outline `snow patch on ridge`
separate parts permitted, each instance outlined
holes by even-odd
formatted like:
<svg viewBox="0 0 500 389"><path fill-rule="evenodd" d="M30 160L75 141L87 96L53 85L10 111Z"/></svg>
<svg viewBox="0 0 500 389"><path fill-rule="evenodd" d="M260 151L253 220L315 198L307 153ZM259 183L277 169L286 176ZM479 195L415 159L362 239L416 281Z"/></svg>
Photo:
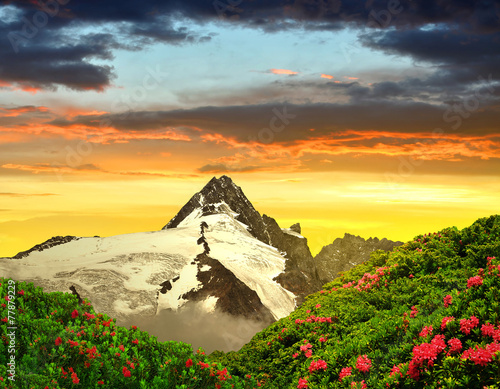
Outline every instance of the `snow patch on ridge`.
<svg viewBox="0 0 500 389"><path fill-rule="evenodd" d="M287 234L300 238L304 239L304 236L303 236L295 231L294 231L289 228L281 228L282 231Z"/></svg>

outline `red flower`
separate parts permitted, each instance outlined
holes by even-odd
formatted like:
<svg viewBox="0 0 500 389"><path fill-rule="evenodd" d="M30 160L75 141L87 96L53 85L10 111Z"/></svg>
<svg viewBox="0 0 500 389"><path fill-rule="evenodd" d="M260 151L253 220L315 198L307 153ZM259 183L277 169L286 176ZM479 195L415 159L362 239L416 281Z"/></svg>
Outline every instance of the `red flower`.
<svg viewBox="0 0 500 389"><path fill-rule="evenodd" d="M470 288L474 286L481 286L483 283L483 279L479 276L476 276L469 278L467 282L467 288Z"/></svg>
<svg viewBox="0 0 500 389"><path fill-rule="evenodd" d="M209 364L207 363L205 363L201 361L199 363L198 361L198 366L199 364L202 369L209 368Z"/></svg>
<svg viewBox="0 0 500 389"><path fill-rule="evenodd" d="M368 358L367 359L367 355L362 355L364 356L359 356L357 360L356 368L361 372L367 373L370 370L372 361Z"/></svg>
<svg viewBox="0 0 500 389"><path fill-rule="evenodd" d="M123 345L122 343L119 347L119 348L123 353L125 350Z"/></svg>
<svg viewBox="0 0 500 389"><path fill-rule="evenodd" d="M101 380L99 381L98 382L99 385L103 385L105 383Z"/></svg>
<svg viewBox="0 0 500 389"><path fill-rule="evenodd" d="M471 316L471 318L469 319L462 319L460 322L460 328L461 330L464 334L469 335L471 330L472 329L476 327L479 323L479 321L475 316Z"/></svg>
<svg viewBox="0 0 500 389"><path fill-rule="evenodd" d="M394 365L392 369L391 368L391 373L388 375L391 377L395 375L399 374L401 378L403 377L402 372L401 374L400 367L395 365Z"/></svg>
<svg viewBox="0 0 500 389"><path fill-rule="evenodd" d="M17 293L20 295L24 296L25 293L24 290L21 290Z"/></svg>
<svg viewBox="0 0 500 389"><path fill-rule="evenodd" d="M345 367L343 368L342 368L340 373L339 376L339 381L342 381L345 377L353 375L352 374L352 368L350 367Z"/></svg>
<svg viewBox="0 0 500 389"><path fill-rule="evenodd" d="M450 347L449 354L456 353L460 352L462 348L462 344L460 340L456 338L452 338L447 342Z"/></svg>
<svg viewBox="0 0 500 389"><path fill-rule="evenodd" d="M71 315L73 319L74 319L79 316L78 310L76 308L72 313Z"/></svg>
<svg viewBox="0 0 500 389"><path fill-rule="evenodd" d="M138 339L136 339L132 341L132 343L137 344L138 344Z"/></svg>
<svg viewBox="0 0 500 389"><path fill-rule="evenodd" d="M450 305L451 305L452 301L452 296L450 295L446 295L443 300L444 304L445 309L446 308Z"/></svg>
<svg viewBox="0 0 500 389"><path fill-rule="evenodd" d="M441 328L441 332L442 330L443 332L447 325L447 323L454 321L456 319L452 316L450 317L445 317L442 319Z"/></svg>
<svg viewBox="0 0 500 389"><path fill-rule="evenodd" d="M8 318L6 317L1 319L3 320L1 321L5 322L8 322Z"/></svg>
<svg viewBox="0 0 500 389"><path fill-rule="evenodd" d="M186 367L189 368L193 365L193 363L192 359L188 359L186 362Z"/></svg>
<svg viewBox="0 0 500 389"><path fill-rule="evenodd" d="M422 330L419 335L421 337L425 337L430 334L431 336L433 330L432 326L424 326Z"/></svg>
<svg viewBox="0 0 500 389"><path fill-rule="evenodd" d="M307 379L299 378L298 384L297 387L299 389L304 389L308 388L308 386Z"/></svg>
<svg viewBox="0 0 500 389"><path fill-rule="evenodd" d="M61 337L57 337L59 338L56 338L55 343L56 346L60 346L58 345L62 344L62 340Z"/></svg>
<svg viewBox="0 0 500 389"><path fill-rule="evenodd" d="M122 371L125 378L130 377L131 377L131 372L125 367L124 366Z"/></svg>
<svg viewBox="0 0 500 389"><path fill-rule="evenodd" d="M495 333L495 327L492 325L488 323L487 324L483 324L481 328L483 337L484 336L489 336L493 337Z"/></svg>
<svg viewBox="0 0 500 389"><path fill-rule="evenodd" d="M317 361L312 361L309 367L309 372L311 373L317 370L323 369L321 370L326 370L327 366L326 362L323 360L319 360Z"/></svg>
<svg viewBox="0 0 500 389"><path fill-rule="evenodd" d="M75 372L74 371L71 375L72 380L74 384L78 384L80 381Z"/></svg>

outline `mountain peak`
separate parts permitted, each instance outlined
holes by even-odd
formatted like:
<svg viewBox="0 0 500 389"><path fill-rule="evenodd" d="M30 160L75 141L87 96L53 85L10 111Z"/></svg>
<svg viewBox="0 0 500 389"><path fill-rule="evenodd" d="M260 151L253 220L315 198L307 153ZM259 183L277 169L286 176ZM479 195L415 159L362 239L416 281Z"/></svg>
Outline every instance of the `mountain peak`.
<svg viewBox="0 0 500 389"><path fill-rule="evenodd" d="M218 214L226 214L245 225L251 235L265 244L275 247L286 259L286 265L285 272L281 273L275 280L285 288L291 291L299 297L297 301L301 302L306 295L318 290L321 286L314 262L305 238L300 235L300 224L293 225L286 234L274 219L265 215L261 216L246 197L241 188L234 183L229 176L222 176L218 178L214 177L183 206L179 212L163 229L176 228L185 220L191 220L190 214L196 217Z"/></svg>
<svg viewBox="0 0 500 389"><path fill-rule="evenodd" d="M259 234L258 231L266 229L262 223L261 215L257 212L240 187L235 184L230 177L224 175L219 178L214 177L198 192L191 197L191 198L169 222L163 229L174 228L178 226L186 217L196 210L201 210L201 215L203 216L220 213L232 213L235 219L247 225L250 233L255 236Z"/></svg>

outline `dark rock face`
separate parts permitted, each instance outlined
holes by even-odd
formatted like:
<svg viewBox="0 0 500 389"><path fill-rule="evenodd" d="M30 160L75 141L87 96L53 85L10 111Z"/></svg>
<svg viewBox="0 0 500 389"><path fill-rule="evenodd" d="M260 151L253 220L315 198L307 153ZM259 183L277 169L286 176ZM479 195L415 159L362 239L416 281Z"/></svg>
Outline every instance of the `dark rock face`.
<svg viewBox="0 0 500 389"><path fill-rule="evenodd" d="M275 220L264 214L262 218L267 229L270 239L269 244L275 247L284 254L287 259L285 265L285 271L275 278L282 286L297 295L297 304L300 305L306 296L321 289L322 284L319 278L315 263L307 243L307 239L288 234L283 232Z"/></svg>
<svg viewBox="0 0 500 389"><path fill-rule="evenodd" d="M230 210L238 214L235 219L249 226L248 230L254 237L268 244L268 237L261 217L244 194L240 187L234 184L230 177L223 176L218 179L215 177L210 180L201 191L195 194L168 223L163 229L174 228L178 226L191 212L197 208L201 208L203 216L219 213L221 209L215 205L224 201L230 208Z"/></svg>
<svg viewBox="0 0 500 389"><path fill-rule="evenodd" d="M170 222L163 229L175 228L190 214L196 209L201 209L203 216L223 212L234 212L238 214L235 219L247 225L250 233L257 239L278 249L287 258L284 272L274 279L283 286L298 296L296 303L300 304L306 296L321 289L322 284L319 279L314 260L308 247L306 239L283 232L275 220L265 215L261 216L244 194L240 187L234 184L228 176L223 176L218 179L214 177L200 192L196 193ZM289 229L300 234L300 224L296 223ZM227 210L217 205L222 202L226 203L231 209Z"/></svg>
<svg viewBox="0 0 500 389"><path fill-rule="evenodd" d="M358 236L351 235L346 233L344 238L338 238L331 244L326 246L318 253L314 259L319 273L319 276L323 284L331 281L338 276L338 273L347 271L369 259L372 252L378 250L390 251L395 247L402 245L404 242L395 242L384 238L380 240L377 238L370 238L366 240Z"/></svg>
<svg viewBox="0 0 500 389"><path fill-rule="evenodd" d="M270 324L275 321L271 312L262 303L257 293L240 280L229 270L225 267L216 259L209 256L205 253L197 255L196 261L198 269L197 279L201 282L202 288L184 294L181 298L191 301L205 301L208 297L213 296L218 298L215 308L235 316L242 316L246 318ZM204 268L210 267L210 270L201 270Z"/></svg>
<svg viewBox="0 0 500 389"><path fill-rule="evenodd" d="M289 228L290 230L298 233L301 234L301 228L300 223L296 223L294 224Z"/></svg>
<svg viewBox="0 0 500 389"><path fill-rule="evenodd" d="M80 238L73 236L57 236L51 238L43 243L36 245L32 248L26 251L21 252L12 257L14 259L21 259L28 256L31 253L35 251L42 251L58 245L64 244L72 241L80 239Z"/></svg>

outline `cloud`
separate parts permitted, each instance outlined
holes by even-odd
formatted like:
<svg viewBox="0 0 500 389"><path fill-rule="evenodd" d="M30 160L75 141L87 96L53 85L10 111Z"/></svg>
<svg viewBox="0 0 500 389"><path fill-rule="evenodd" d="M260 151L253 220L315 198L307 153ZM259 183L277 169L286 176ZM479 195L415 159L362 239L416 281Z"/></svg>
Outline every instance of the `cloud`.
<svg viewBox="0 0 500 389"><path fill-rule="evenodd" d="M459 113L453 112L447 104L433 104L421 102L392 100L366 101L354 100L348 103L289 104L284 103L238 106L211 106L180 110L160 111L138 111L124 117L120 114L112 114L78 117L71 120L52 121L52 125L67 128L78 126L96 128L101 120L109 120L118 133L127 133L133 130L135 135L146 138L160 129L166 128L195 140L203 136L205 140L217 142L217 134L221 135L220 141L250 142L252 139L258 141L261 131L269 132L271 123L276 129L273 142L285 143L291 141L332 134L349 129L361 131L379 131L417 133L424 131L432 132L436 127L442 127L446 130L458 121ZM498 132L490 125L496 121L497 111L486 104L481 100L481 108L461 120L460 133L490 134ZM326 87L342 88L348 90L360 86L356 84L340 86L332 83ZM314 128L314 133L308 130Z"/></svg>
<svg viewBox="0 0 500 389"><path fill-rule="evenodd" d="M228 352L238 350L245 344L258 332L265 328L266 324L241 317L234 316L220 311L209 313L200 308L201 303L190 303L186 304L177 312L166 310L161 311L158 315L151 317L138 316L125 318L117 321L117 325L128 327L135 325L152 335L157 337L159 341L179 341L192 345L194 350L202 347L207 354L217 350Z"/></svg>
<svg viewBox="0 0 500 389"><path fill-rule="evenodd" d="M55 174L59 175L64 173L87 172L103 172L103 170L96 166L92 164L88 164L72 166L65 165L53 162L55 163L48 164L50 163L39 163L31 165L21 164L13 164L11 163L0 165L0 168L5 169L22 172L25 172L38 175L39 174Z"/></svg>
<svg viewBox="0 0 500 389"><path fill-rule="evenodd" d="M51 193L32 194L20 193L12 193L0 192L0 196L5 197L42 197L53 196L57 196L57 194Z"/></svg>
<svg viewBox="0 0 500 389"><path fill-rule="evenodd" d="M500 81L500 52L491 49L497 46L500 39L500 32L482 33L467 33L461 30L447 26L428 30L417 29L402 31L388 31L363 35L361 41L365 46L397 56L408 56L419 63L431 64L436 70L427 80L423 80L429 87L433 85L446 91L461 87L465 90L472 84L477 83L480 78Z"/></svg>
<svg viewBox="0 0 500 389"><path fill-rule="evenodd" d="M298 72L286 69L274 69L274 68L267 71L270 73L280 75L297 75L298 73Z"/></svg>
<svg viewBox="0 0 500 389"><path fill-rule="evenodd" d="M261 29L269 33L292 29L334 31L350 27L366 29L372 33L390 26L395 30L383 30L384 40L372 38L371 45L383 50L395 50L400 53L411 51L411 55L430 56L448 55L463 59L468 57L456 50L458 44L463 44L470 58L478 58L479 62L474 70L484 73L484 57L492 51L486 48L490 35L500 32L500 5L498 1L476 2L445 0L433 4L406 0L397 1L375 0L329 1L299 0L284 2L276 0L231 2L213 2L204 0L159 2L151 0L125 3L117 0L102 2L71 1L61 7L58 2L47 3L24 0L2 5L3 21L0 27L0 54L0 88L36 93L43 90L53 90L62 86L73 90L101 92L113 86L117 71L110 65L115 49L138 51L156 43L177 45L203 43L211 40L213 33L199 32L210 22L227 23L233 27ZM464 42L453 38L451 28L476 35L477 41ZM431 39L433 33L419 28L428 25L446 26ZM488 69L492 69L500 63L495 58ZM449 50L444 44L447 38L451 42ZM427 43L430 47L426 55L424 48Z"/></svg>
<svg viewBox="0 0 500 389"><path fill-rule="evenodd" d="M28 113L40 113L45 114L50 112L48 108L43 106L21 106L9 108L3 107L0 106L0 115L3 117L16 117L27 114Z"/></svg>
<svg viewBox="0 0 500 389"><path fill-rule="evenodd" d="M261 166L230 166L223 164L206 164L197 170L201 173L224 173L247 172L252 172L264 170L265 168Z"/></svg>
<svg viewBox="0 0 500 389"><path fill-rule="evenodd" d="M321 74L321 78L332 79L334 79L334 76L326 74Z"/></svg>

